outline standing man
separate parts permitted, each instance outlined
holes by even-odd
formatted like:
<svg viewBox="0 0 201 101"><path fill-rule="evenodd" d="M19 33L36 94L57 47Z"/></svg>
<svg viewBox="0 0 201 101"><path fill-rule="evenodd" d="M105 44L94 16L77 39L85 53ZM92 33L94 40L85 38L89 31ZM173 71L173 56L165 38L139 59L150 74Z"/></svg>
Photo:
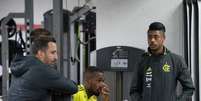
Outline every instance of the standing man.
<svg viewBox="0 0 201 101"><path fill-rule="evenodd" d="M182 57L170 52L164 45L165 39L165 27L162 23L158 22L154 22L149 26L148 33L148 52L143 55L142 59L137 68L137 70L135 74L134 75L133 80L131 86L130 93L132 100L133 101L189 101L189 100L193 94L194 88L192 81L192 79L189 71L184 59ZM176 96L176 91L177 81L179 81L183 87L183 91L181 96L179 97Z"/></svg>
<svg viewBox="0 0 201 101"><path fill-rule="evenodd" d="M102 71L98 70L92 70L88 69L84 74L84 85L79 85L78 88L79 86L79 91L75 94L73 96L73 101L97 101L97 98L100 94L102 98L102 101L109 101L109 88L107 84L105 84L104 79L104 73Z"/></svg>
<svg viewBox="0 0 201 101"><path fill-rule="evenodd" d="M14 62L12 63L11 68L12 77L11 84L9 91L8 101L49 101L49 91L54 91L61 92L67 94L73 94L77 92L77 85L71 80L67 79L54 69L49 66L56 63L57 57L57 53L56 42L54 38L49 36L41 36L33 41L32 44L32 52L34 56L30 56L20 57L16 58Z"/></svg>

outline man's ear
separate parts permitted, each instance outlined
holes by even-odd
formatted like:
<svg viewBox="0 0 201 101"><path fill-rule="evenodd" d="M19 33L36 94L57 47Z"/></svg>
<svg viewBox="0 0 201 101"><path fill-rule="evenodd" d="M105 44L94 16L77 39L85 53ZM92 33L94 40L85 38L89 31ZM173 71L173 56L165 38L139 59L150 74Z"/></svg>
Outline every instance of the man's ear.
<svg viewBox="0 0 201 101"><path fill-rule="evenodd" d="M85 81L87 82L85 83L89 83L88 84L92 81L90 79Z"/></svg>
<svg viewBox="0 0 201 101"><path fill-rule="evenodd" d="M85 82L85 88L88 89L89 89L91 85L90 86L90 82L92 81L88 80L83 81Z"/></svg>
<svg viewBox="0 0 201 101"><path fill-rule="evenodd" d="M41 58L44 56L44 52L42 50L38 50L37 55L40 59Z"/></svg>

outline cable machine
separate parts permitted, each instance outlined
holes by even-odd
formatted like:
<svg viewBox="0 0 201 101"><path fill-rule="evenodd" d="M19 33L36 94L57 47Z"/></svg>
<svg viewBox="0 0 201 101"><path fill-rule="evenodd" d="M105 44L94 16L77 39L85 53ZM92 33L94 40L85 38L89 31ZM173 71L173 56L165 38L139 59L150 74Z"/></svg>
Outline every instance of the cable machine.
<svg viewBox="0 0 201 101"><path fill-rule="evenodd" d="M64 76L73 80L76 82L81 83L83 82L82 77L83 79L83 73L86 66L86 56L87 58L86 51L86 45L81 44L80 47L80 59L78 56L78 48L79 43L85 43L85 37L84 39L85 33L87 31L84 31L83 24L85 17L88 13L90 11L95 8L90 8L89 6L85 5L81 7L78 7L78 9L75 8L74 11L70 12L70 11L63 10L62 4L63 4L62 0L54 0L53 3L53 10L51 10L45 13L44 16L47 21L43 21L45 22L45 28L53 32L55 37L57 41L58 57L58 61L57 68ZM55 96L53 100L58 101L71 100L71 98L70 97L62 96ZM50 13L52 14L47 14ZM65 23L68 22L67 24Z"/></svg>
<svg viewBox="0 0 201 101"><path fill-rule="evenodd" d="M8 63L9 57L9 53L8 51L9 49L8 44L9 46L8 39L8 30L7 30L8 28L6 24L13 18L24 18L26 27L25 30L26 28L26 39L27 37L26 42L27 43L26 50L26 54L30 54L30 39L29 41L30 34L31 30L32 32L33 24L33 0L24 0L25 2L25 11L21 13L10 13L2 20L1 25L2 42L2 46L4 46L4 48L2 48L2 65L3 69L2 82L2 93L3 101L7 101L7 98L9 86L9 73L8 75L9 68L8 70L9 66L9 61Z"/></svg>

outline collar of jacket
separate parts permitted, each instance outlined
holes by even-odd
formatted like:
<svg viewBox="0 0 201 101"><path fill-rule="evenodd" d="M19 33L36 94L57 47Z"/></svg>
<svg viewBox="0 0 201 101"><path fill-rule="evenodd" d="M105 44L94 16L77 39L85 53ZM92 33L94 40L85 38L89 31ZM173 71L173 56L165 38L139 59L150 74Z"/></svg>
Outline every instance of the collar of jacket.
<svg viewBox="0 0 201 101"><path fill-rule="evenodd" d="M81 85L78 85L79 92L80 91L86 90L85 89L84 85L80 84Z"/></svg>
<svg viewBox="0 0 201 101"><path fill-rule="evenodd" d="M79 91L77 91L81 93L79 93L81 97L81 95L87 96L85 97L90 101L98 101L96 99L98 98L94 95L93 95L89 97L88 98L87 92L84 86L84 85L81 84L79 85L78 86Z"/></svg>
<svg viewBox="0 0 201 101"><path fill-rule="evenodd" d="M171 52L164 46L163 49L163 53L160 55L166 55ZM152 54L150 48L148 46L148 50L147 48L148 51L144 54L147 56L152 56Z"/></svg>

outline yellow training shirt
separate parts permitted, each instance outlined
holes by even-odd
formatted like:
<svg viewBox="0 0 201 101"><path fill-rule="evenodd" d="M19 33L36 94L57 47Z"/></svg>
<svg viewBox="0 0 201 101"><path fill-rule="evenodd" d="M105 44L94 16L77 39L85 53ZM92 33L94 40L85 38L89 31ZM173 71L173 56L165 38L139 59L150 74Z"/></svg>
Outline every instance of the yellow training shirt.
<svg viewBox="0 0 201 101"><path fill-rule="evenodd" d="M89 98L88 98L85 87L82 85L80 85L78 86L79 90L76 94L73 95L73 101L97 101L97 97L94 95Z"/></svg>

